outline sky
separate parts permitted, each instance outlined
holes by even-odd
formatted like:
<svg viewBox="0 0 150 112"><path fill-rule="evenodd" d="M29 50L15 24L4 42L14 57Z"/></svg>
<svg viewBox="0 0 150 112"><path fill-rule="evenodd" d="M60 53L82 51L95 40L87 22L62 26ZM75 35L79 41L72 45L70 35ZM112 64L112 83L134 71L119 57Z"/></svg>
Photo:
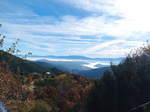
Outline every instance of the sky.
<svg viewBox="0 0 150 112"><path fill-rule="evenodd" d="M55 55L59 56L72 55L81 55L91 57L105 58L109 58L124 57L126 53L130 53L130 50L141 46L149 39L150 31L150 13L149 15L150 7L149 8L150 0L0 0L0 23L4 26L0 30L0 34L7 36L5 40L4 49L6 49L10 47L12 43L16 41L16 39L20 39L17 48L21 51L20 54L25 54L28 52L32 52L33 55Z"/></svg>

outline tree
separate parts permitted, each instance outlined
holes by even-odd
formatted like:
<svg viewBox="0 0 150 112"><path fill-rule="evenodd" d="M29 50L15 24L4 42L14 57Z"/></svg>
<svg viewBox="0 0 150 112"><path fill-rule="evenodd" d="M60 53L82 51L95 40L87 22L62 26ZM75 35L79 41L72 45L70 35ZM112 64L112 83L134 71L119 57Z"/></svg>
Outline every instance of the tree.
<svg viewBox="0 0 150 112"><path fill-rule="evenodd" d="M5 105L7 105L7 111L20 112L22 112L27 109L29 103L29 99L31 99L32 93L26 89L24 89L22 88L22 84L17 82L18 81L14 78L14 74L10 71L10 65L17 62L16 58L12 55L15 53L19 52L19 50L15 48L18 43L19 39L16 40L16 42L12 43L11 47L9 48L5 51L3 49L4 39L5 41L6 36L4 36L1 34L0 33L0 37L3 37L0 40L0 49L1 47L0 54L0 101ZM11 55L7 55L7 58L6 55L4 55L9 53ZM0 24L0 27L2 27L2 24Z"/></svg>
<svg viewBox="0 0 150 112"><path fill-rule="evenodd" d="M86 102L85 106L86 105L87 112L116 112L116 105L117 89L117 84L115 76L110 73L112 72L107 71L103 74L105 75L100 79L96 80L94 83L94 85L89 93L87 98Z"/></svg>

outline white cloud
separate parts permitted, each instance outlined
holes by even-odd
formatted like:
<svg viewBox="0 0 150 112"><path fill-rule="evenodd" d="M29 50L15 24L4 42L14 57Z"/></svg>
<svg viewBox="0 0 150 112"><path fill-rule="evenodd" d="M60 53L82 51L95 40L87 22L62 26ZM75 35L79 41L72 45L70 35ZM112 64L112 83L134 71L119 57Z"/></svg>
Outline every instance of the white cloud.
<svg viewBox="0 0 150 112"><path fill-rule="evenodd" d="M114 32L117 36L117 33L120 32L120 33L123 32L125 33L123 35L127 36L132 34L133 31L141 31L142 33L149 32L150 32L150 21L149 23L150 18L149 14L150 6L149 8L150 1L148 0L69 0L71 1L65 0L61 0L62 1L60 2L64 2L78 8L83 9L87 11L94 12L93 14L99 12L103 12L102 17L98 16L99 17L95 17L87 18L83 20L83 24L88 20L91 25L90 26L89 24L90 28L94 28L96 25L100 28L105 29L105 25L107 29L109 28L111 32L109 33L111 34ZM118 20L117 20L109 21L108 24L109 25L101 23L105 23L108 21L108 17L111 20L111 15L122 17L122 19ZM94 22L98 24L95 25ZM60 1L60 0L58 0L56 1ZM85 26L87 26L86 24ZM118 32L116 32L117 30ZM105 20L102 20L103 19ZM88 22L87 23L88 25ZM126 34L128 35L125 35Z"/></svg>
<svg viewBox="0 0 150 112"><path fill-rule="evenodd" d="M57 1L66 3L77 8L85 10L90 12L91 16L80 18L75 16L69 15L60 16L59 20L53 17L49 16L39 16L33 12L28 10L22 9L17 13L0 13L2 16L0 20L4 25L4 28L2 29L3 33L9 37L11 37L10 41L11 43L12 38L19 38L25 42L27 46L36 49L44 50L52 52L61 50L65 52L70 52L70 54L80 54L91 55L93 54L97 56L100 55L104 57L108 57L110 56L114 57L123 56L125 52L129 52L131 48L135 47L139 47L145 41L149 39L150 29L150 24L149 19L150 21L149 11L150 9L149 4L149 0L106 0L57 0ZM110 40L103 42L102 36L109 36L114 37L114 41ZM90 38L83 38L90 35ZM46 45L45 49L42 45ZM19 8L15 8L15 11Z"/></svg>
<svg viewBox="0 0 150 112"><path fill-rule="evenodd" d="M68 51L73 54L78 54L82 53L83 54L90 55L92 54L96 56L100 55L104 57L108 57L110 56L115 57L120 56L124 56L125 52L129 52L129 51L132 47L138 45L133 43L131 48L129 42L128 44L128 40L129 38L131 42L132 41L136 39L143 42L147 37L146 33L149 32L145 30L145 32L137 26L133 26L137 23L130 24L133 22L129 21L124 20L126 19L119 20L111 19L106 16L92 17L88 17L81 19L76 18L78 17L70 16L64 16L63 18L62 16L62 21L55 21L53 22L57 24L38 24L39 22L38 21L44 21L44 19L37 19L34 21L34 18L30 20L35 23L37 22L37 24L20 24L4 23L5 27L4 26L3 30L6 30L7 34L6 35L10 37L18 37L22 40L25 41L31 44L25 44L28 46L32 48L37 49L54 52L52 51L56 50L54 51L59 51L59 49L61 49L66 52ZM101 37L106 36L110 36L115 37L114 41L109 41L105 43L100 44L96 41L102 42ZM120 50L120 46L117 45L117 43L121 43L119 42L126 42L126 46L121 49ZM89 39L84 39L79 36L91 36L91 38ZM66 49L68 45L72 45L69 47L73 47L73 50L70 50ZM42 48L40 47L42 44L48 46L48 48ZM111 49L113 44L116 44L116 49ZM62 35L64 36L57 36L57 34ZM81 50L76 48L81 47ZM97 37L97 41L95 38L93 37ZM103 48L107 48L108 49L103 49ZM117 49L118 46L119 49ZM48 21L48 16L47 19ZM61 47L64 46L63 48Z"/></svg>
<svg viewBox="0 0 150 112"><path fill-rule="evenodd" d="M109 65L111 64L107 63L95 62L89 62L86 64L81 65L87 67L94 69L98 68L100 68L95 66L99 64L110 66Z"/></svg>
<svg viewBox="0 0 150 112"><path fill-rule="evenodd" d="M109 14L111 13L112 15L116 15L116 12L114 10L114 4L116 0L55 0L57 1L66 3L72 5L74 7L76 7L87 11L99 13L109 13Z"/></svg>
<svg viewBox="0 0 150 112"><path fill-rule="evenodd" d="M143 17L147 16L147 14L149 14L150 7L149 6L150 1L148 0L56 0L54 1L64 2L64 3L72 5L74 7L82 9L87 11L94 12L99 12L97 13L102 12L104 14L115 15L132 18L143 19Z"/></svg>
<svg viewBox="0 0 150 112"><path fill-rule="evenodd" d="M102 43L100 43L82 52L84 54L91 54L99 56L98 55L100 56L98 57L107 57L109 58L111 56L113 58L119 57L117 56L123 57L131 51L131 49L134 49L143 45L145 42L136 41L132 41L118 40L113 40L115 41L110 41Z"/></svg>
<svg viewBox="0 0 150 112"><path fill-rule="evenodd" d="M117 26L120 24L116 23L116 20L111 20L109 21L107 17L103 16L97 17L89 17L81 19L76 19L76 17L72 16L65 16L62 20L64 21L55 21L56 24L46 24L48 25L43 24L39 24L38 25L39 21L43 21L41 20L34 20L34 23L36 22L37 24L30 24L32 25L26 24L14 24L10 23L10 24L3 22L4 23L7 28L8 26L8 31L12 32L16 32L16 31L13 30L17 30L17 32L24 32L33 33L51 34L56 34L73 35L79 36L82 35L93 35L97 36L102 35L106 35L119 36L125 35L123 34L127 32L120 32L119 28ZM42 20L44 21L44 19Z"/></svg>

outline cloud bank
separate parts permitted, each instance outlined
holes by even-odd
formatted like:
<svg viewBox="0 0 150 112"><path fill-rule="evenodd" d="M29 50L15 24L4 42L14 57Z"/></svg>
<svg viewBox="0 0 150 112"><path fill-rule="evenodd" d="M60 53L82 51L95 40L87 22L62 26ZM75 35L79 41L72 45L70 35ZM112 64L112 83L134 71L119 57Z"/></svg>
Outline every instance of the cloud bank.
<svg viewBox="0 0 150 112"><path fill-rule="evenodd" d="M0 2L4 4L4 6L0 8L0 14L2 15L0 19L1 23L5 26L1 30L2 33L8 37L7 40L8 44L12 42L16 37L21 39L19 47L22 48L22 54L30 49L33 54L42 55L47 55L51 54L56 55L83 55L93 57L122 57L132 49L140 46L147 40L149 40L150 28L150 17L148 14L150 8L148 5L150 2L147 0L141 0L137 1L133 0L132 1L126 0L72 0L51 0L43 0L43 3L48 3L43 6L37 6L42 0L37 0L37 4L28 1L24 2L17 0L20 6L14 3L10 2L10 0ZM58 11L57 6L63 6L62 12ZM53 5L53 12L51 11L51 7L52 2L55 3L55 8ZM13 9L9 8L4 9L2 8L6 6L13 7ZM88 13L86 16L82 16L81 12ZM67 8L72 10L68 16ZM40 11L36 9L39 8L43 11L40 15L39 13ZM47 13L49 11L48 15L44 15L45 8ZM74 14L78 11L78 15Z"/></svg>

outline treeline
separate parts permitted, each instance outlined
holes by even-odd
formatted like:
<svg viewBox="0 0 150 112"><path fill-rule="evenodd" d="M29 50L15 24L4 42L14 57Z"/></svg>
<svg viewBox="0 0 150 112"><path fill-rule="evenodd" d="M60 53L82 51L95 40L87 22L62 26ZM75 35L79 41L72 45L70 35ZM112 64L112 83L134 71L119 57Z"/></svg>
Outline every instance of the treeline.
<svg viewBox="0 0 150 112"><path fill-rule="evenodd" d="M140 48L135 50L131 51L131 53L127 55L126 59L122 61L119 65L113 65L113 63L111 67L113 72L105 71L104 75L101 79L95 80L94 85L91 90L87 98L85 105L87 110L85 111L90 112L127 112L137 107L142 104L146 103L150 101L150 45L147 41L147 44ZM145 105L145 108L141 111L139 112L148 112L148 111Z"/></svg>

